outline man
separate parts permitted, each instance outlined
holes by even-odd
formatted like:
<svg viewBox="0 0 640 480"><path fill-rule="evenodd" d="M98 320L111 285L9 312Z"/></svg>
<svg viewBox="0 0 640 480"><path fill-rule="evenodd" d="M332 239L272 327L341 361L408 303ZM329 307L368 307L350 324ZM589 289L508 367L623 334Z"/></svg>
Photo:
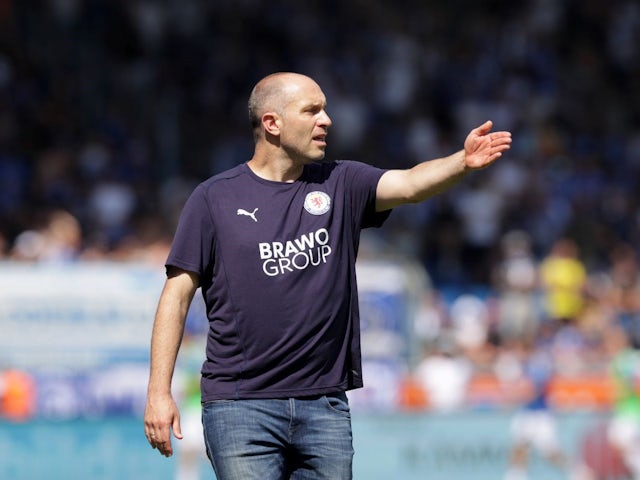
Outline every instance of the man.
<svg viewBox="0 0 640 480"><path fill-rule="evenodd" d="M185 205L167 262L167 279L158 305L151 342L151 365L144 429L149 443L167 457L173 452L169 433L181 439L179 415L170 386L188 307L197 288L201 286L210 326L201 383L206 450L218 479L351 478L353 449L349 408L345 391L362 386L355 265L361 228L381 226L392 208L405 203L419 202L446 189L472 170L488 166L510 147L510 132L490 133L491 121L475 129L467 137L464 149L450 156L421 164L407 170L382 170L357 162L324 162L327 134L331 121L326 112L326 99L320 87L309 77L293 73L276 73L259 81L249 98L249 112L255 143L255 153L250 161L209 179L197 187Z"/></svg>
<svg viewBox="0 0 640 480"><path fill-rule="evenodd" d="M535 336L512 339L507 345L510 349L510 354L517 363L519 371L517 377L511 379L521 388L516 388L521 405L511 421L510 430L512 445L507 471L503 480L527 480L531 451L536 450L550 464L561 470L570 470L568 460L560 445L557 422L549 401L550 387L555 374L554 363L548 346L538 343ZM573 478L570 471L566 471L569 477Z"/></svg>

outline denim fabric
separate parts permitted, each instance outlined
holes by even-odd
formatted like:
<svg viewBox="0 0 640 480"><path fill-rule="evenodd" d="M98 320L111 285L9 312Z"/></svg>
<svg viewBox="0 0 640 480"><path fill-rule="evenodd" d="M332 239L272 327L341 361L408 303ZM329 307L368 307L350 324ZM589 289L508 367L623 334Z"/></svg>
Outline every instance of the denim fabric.
<svg viewBox="0 0 640 480"><path fill-rule="evenodd" d="M306 398L234 400L225 400L206 402L203 407L203 425L207 451L218 480L301 480L305 479L346 480L352 478L352 463L353 453L350 411L346 395L340 393Z"/></svg>

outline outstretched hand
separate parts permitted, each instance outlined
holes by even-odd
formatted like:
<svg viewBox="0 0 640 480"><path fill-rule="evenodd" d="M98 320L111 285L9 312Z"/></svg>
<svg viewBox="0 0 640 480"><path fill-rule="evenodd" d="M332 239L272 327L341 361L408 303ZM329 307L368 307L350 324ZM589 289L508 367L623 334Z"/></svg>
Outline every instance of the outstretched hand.
<svg viewBox="0 0 640 480"><path fill-rule="evenodd" d="M467 137L464 144L465 160L466 167L472 169L480 169L489 165L501 156L503 152L509 149L511 144L511 133L506 131L490 132L493 124L490 120L480 126L472 130Z"/></svg>

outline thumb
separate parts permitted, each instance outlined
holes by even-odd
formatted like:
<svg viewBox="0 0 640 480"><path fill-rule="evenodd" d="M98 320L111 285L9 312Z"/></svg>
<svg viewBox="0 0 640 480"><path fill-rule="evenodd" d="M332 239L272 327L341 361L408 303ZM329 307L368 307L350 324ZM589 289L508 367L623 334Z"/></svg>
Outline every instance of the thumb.
<svg viewBox="0 0 640 480"><path fill-rule="evenodd" d="M475 132L479 135L483 135L487 133L492 129L493 124L491 120L487 120L486 122L475 129Z"/></svg>
<svg viewBox="0 0 640 480"><path fill-rule="evenodd" d="M180 416L176 415L173 420L172 427L174 437L178 439L182 439L183 437L182 432L181 434Z"/></svg>

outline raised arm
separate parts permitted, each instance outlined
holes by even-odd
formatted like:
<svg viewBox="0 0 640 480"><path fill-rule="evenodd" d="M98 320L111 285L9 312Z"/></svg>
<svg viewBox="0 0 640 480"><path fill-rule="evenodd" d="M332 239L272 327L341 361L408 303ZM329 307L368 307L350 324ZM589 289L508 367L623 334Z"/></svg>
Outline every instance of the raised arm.
<svg viewBox="0 0 640 480"><path fill-rule="evenodd" d="M151 358L150 373L144 419L145 434L151 446L167 457L172 455L171 430L176 438L182 439L178 409L171 393L171 383L179 349L182 339L188 310L199 282L198 274L172 268L169 273L159 301L154 323L151 342Z"/></svg>
<svg viewBox="0 0 640 480"><path fill-rule="evenodd" d="M376 211L382 211L387 210L406 203L417 203L442 192L449 188L465 176L469 171L483 168L493 163L502 153L510 148L511 140L511 133L503 131L497 132L491 132L492 122L488 121L482 125L472 130L466 138L463 149L447 157L427 161L405 170L390 170L384 173L377 186L376 199Z"/></svg>

